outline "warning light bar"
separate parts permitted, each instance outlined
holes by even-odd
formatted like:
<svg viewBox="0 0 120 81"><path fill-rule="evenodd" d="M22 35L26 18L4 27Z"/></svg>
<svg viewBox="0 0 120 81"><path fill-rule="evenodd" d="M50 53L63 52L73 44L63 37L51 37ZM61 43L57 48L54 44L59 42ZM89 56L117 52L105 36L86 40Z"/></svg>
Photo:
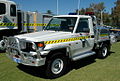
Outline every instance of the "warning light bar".
<svg viewBox="0 0 120 81"><path fill-rule="evenodd" d="M85 15L95 15L94 12L86 12Z"/></svg>
<svg viewBox="0 0 120 81"><path fill-rule="evenodd" d="M70 13L67 15L77 15L77 13Z"/></svg>

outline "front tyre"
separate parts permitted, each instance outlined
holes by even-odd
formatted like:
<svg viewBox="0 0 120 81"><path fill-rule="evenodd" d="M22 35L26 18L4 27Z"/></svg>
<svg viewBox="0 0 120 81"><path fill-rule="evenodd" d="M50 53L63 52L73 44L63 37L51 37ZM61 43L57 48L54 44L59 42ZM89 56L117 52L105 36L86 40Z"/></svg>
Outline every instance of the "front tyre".
<svg viewBox="0 0 120 81"><path fill-rule="evenodd" d="M62 70L64 65L63 60L59 58L60 59L55 59L52 64L51 66L51 70L53 74L59 74Z"/></svg>
<svg viewBox="0 0 120 81"><path fill-rule="evenodd" d="M47 61L46 70L46 76L49 78L56 78L61 76L66 72L67 64L67 58L65 56L64 57L62 53L55 53L55 54L51 56L49 60Z"/></svg>

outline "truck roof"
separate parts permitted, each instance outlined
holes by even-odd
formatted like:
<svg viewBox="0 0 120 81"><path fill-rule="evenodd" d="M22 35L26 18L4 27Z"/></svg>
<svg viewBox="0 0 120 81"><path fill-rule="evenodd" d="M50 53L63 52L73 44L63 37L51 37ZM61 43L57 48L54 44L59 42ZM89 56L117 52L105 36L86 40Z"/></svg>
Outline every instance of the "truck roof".
<svg viewBox="0 0 120 81"><path fill-rule="evenodd" d="M56 16L53 17L78 17L87 18L91 18L91 16L85 15L60 15Z"/></svg>

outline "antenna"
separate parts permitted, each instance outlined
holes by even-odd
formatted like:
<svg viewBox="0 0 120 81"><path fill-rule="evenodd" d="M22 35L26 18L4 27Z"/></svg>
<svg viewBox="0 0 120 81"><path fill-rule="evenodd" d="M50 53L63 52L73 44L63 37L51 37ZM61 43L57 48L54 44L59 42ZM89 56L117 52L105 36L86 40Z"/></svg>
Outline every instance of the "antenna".
<svg viewBox="0 0 120 81"><path fill-rule="evenodd" d="M59 4L58 0L57 1L57 16L59 12L59 5L58 2Z"/></svg>
<svg viewBox="0 0 120 81"><path fill-rule="evenodd" d="M78 0L78 10L77 14L79 15L79 10L80 4L80 0Z"/></svg>

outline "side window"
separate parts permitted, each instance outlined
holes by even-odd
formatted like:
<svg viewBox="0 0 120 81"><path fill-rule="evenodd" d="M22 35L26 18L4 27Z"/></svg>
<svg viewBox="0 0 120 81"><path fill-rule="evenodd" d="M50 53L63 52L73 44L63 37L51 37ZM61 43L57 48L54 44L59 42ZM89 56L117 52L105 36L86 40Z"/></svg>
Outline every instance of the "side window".
<svg viewBox="0 0 120 81"><path fill-rule="evenodd" d="M6 5L4 3L0 3L0 15L7 13L6 12Z"/></svg>
<svg viewBox="0 0 120 81"><path fill-rule="evenodd" d="M13 3L10 7L10 16L16 16L16 5L13 5Z"/></svg>
<svg viewBox="0 0 120 81"><path fill-rule="evenodd" d="M80 18L76 32L77 33L82 32L89 33L90 29L89 31L89 23L88 18Z"/></svg>

